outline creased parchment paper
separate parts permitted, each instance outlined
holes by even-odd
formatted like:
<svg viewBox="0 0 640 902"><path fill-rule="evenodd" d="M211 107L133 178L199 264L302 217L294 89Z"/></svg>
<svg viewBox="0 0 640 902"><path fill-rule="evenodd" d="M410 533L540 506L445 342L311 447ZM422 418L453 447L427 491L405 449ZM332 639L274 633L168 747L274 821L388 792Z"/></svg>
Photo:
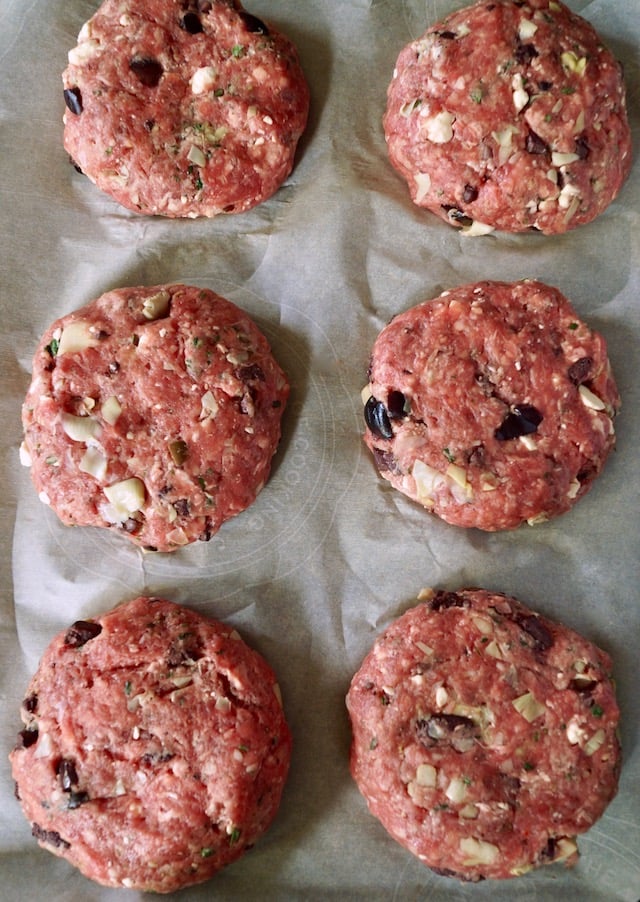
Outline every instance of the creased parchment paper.
<svg viewBox="0 0 640 902"><path fill-rule="evenodd" d="M14 797L7 756L20 726L18 708L30 677L54 632L141 593L157 593L233 624L271 663L279 677L295 743L291 774L278 818L266 836L244 858L208 883L176 894L175 899L560 900L637 900L640 895L640 606L639 525L640 167L637 162L618 200L596 222L561 237L493 235L469 240L411 204L405 186L388 164L381 126L386 90L400 48L462 2L458 0L254 0L249 10L284 30L296 42L312 91L312 115L291 177L274 198L244 216L177 222L135 216L120 208L72 168L63 150L61 72L79 29L99 4L85 0L4 0L0 6L0 58L2 386L2 584L0 634L1 727L0 896L4 901L142 899L136 892L103 889L38 847ZM464 885L432 874L393 841L369 814L348 772L349 727L343 700L350 680L377 634L428 585L450 589L469 584L514 594L534 609L565 622L608 650L614 660L621 707L624 761L619 794L597 825L580 840L582 856L574 871L551 867L510 882ZM37 340L48 323L114 287L178 281L210 287L244 307L265 331L293 386L272 478L252 508L226 525L212 541L165 556L146 555L105 531L64 528L38 499L19 460L20 412ZM616 450L591 492L568 515L543 525L498 535L456 529L430 517L379 479L362 441L361 387L365 384L369 351L377 333L394 314L450 286L481 278L515 279L535 276L560 287L585 319L605 335L623 400ZM570 0L569 5L592 22L625 66L635 146L640 147L639 0Z"/></svg>

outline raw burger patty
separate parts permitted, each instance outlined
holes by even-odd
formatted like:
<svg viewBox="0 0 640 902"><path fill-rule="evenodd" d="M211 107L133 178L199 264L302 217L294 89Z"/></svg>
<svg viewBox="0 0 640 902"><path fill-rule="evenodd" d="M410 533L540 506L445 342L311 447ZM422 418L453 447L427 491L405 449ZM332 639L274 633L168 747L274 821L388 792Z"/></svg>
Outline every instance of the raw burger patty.
<svg viewBox="0 0 640 902"><path fill-rule="evenodd" d="M484 0L450 15L400 52L389 91L384 126L391 163L407 181L413 202L475 235L496 229L515 232L533 228L548 234L560 233L596 218L616 196L631 167L631 143L621 68L589 23L556 0Z"/></svg>
<svg viewBox="0 0 640 902"><path fill-rule="evenodd" d="M202 881L242 855L270 825L277 811L289 766L291 741L273 672L260 655L247 647L236 631L162 599L140 597L94 620L77 622L56 637L46 651L22 705L23 730L10 756L18 797L38 843L78 867L85 876L109 886L164 892Z"/></svg>
<svg viewBox="0 0 640 902"><path fill-rule="evenodd" d="M177 217L195 217L245 211L273 195L292 170L297 143L305 127L309 104L309 91L292 42L231 0L144 0L107 0L83 27L62 78L66 103L64 144L76 165L104 191L133 212Z"/></svg>
<svg viewBox="0 0 640 902"><path fill-rule="evenodd" d="M209 540L223 522L249 506L265 483L280 436L280 420L290 388L263 335L244 312L210 290L176 284L114 290L55 322L44 334L34 358L32 382L23 407L24 442L22 452L42 501L49 504L65 524L111 527L148 550L170 551L199 539Z"/></svg>
<svg viewBox="0 0 640 902"><path fill-rule="evenodd" d="M601 469L615 439L612 419L620 405L603 338L582 322L560 291L536 281L509 283L487 281L458 287L396 316L380 334L373 347L365 398L366 441L382 476L396 488L451 524L488 530L512 529L525 521L532 525L566 511L586 492Z"/></svg>
<svg viewBox="0 0 640 902"><path fill-rule="evenodd" d="M450 592L423 590L424 603L406 612L378 638L353 680L346 700L353 728L351 771L372 812L395 839L436 872L469 880L516 877L537 866L558 860L572 864L577 858L576 836L594 824L616 792L621 757L615 728L619 717L607 654L571 630L531 612L515 599L481 590Z"/></svg>

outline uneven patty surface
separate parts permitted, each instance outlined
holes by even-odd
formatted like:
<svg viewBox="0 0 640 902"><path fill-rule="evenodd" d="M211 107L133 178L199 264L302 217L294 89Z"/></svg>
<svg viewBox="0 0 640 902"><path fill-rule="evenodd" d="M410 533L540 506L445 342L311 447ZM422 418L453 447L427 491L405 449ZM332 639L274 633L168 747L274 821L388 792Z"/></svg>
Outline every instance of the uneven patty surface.
<svg viewBox="0 0 640 902"><path fill-rule="evenodd" d="M561 859L570 865L577 859L576 835L586 831L602 813L617 790L620 753L616 730L619 714L611 678L611 661L603 651L571 630L534 613L513 598L481 590L463 590L456 592L422 591L423 603L407 611L379 637L351 683L347 700L353 731L351 771L371 811L396 840L438 873L468 880L516 877L537 866Z"/></svg>
<svg viewBox="0 0 640 902"><path fill-rule="evenodd" d="M481 0L430 27L422 37L406 46L400 53L389 89L384 124L390 161L407 181L412 201L473 235L497 229L514 233L533 228L548 234L561 233L592 220L614 200L631 167L631 141L621 67L590 24L557 0Z"/></svg>
<svg viewBox="0 0 640 902"><path fill-rule="evenodd" d="M26 693L21 712L25 726L10 757L19 801L40 845L79 868L85 876L109 886L165 893L206 879L244 853L265 831L276 815L289 766L291 742L274 674L263 658L245 644L236 631L165 600L140 597L98 618L77 622L56 637L46 651Z"/></svg>
<svg viewBox="0 0 640 902"><path fill-rule="evenodd" d="M287 38L231 0L147 0L143 4L125 0L106 0L82 29L63 75L66 109L64 117L64 145L77 167L114 199L135 212L176 217L194 217L246 211L271 196L291 172L298 141L306 125L310 95L294 46Z"/></svg>
<svg viewBox="0 0 640 902"><path fill-rule="evenodd" d="M366 431L364 437L380 472L393 486L451 524L493 531L541 522L570 509L597 477L615 440L613 418L620 405L603 338L581 321L566 298L556 289L534 280L511 283L488 281L456 287L395 317L376 339L371 355L368 387L364 390Z"/></svg>
<svg viewBox="0 0 640 902"><path fill-rule="evenodd" d="M273 358L266 339L245 312L210 290L176 284L113 290L84 307L56 321L45 333L34 356L32 381L23 406L24 441L21 453L41 498L67 524L109 527L149 550L170 551L199 539L208 541L224 521L249 507L266 481L280 436L280 420L290 390L285 375Z"/></svg>

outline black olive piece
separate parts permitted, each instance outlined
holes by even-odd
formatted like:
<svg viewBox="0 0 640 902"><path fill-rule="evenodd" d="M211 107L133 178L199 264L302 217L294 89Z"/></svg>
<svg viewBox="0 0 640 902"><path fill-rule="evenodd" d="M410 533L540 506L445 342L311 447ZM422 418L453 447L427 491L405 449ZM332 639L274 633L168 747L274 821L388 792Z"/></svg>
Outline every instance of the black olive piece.
<svg viewBox="0 0 640 902"><path fill-rule="evenodd" d="M62 789L66 792L71 792L73 786L78 786L78 776L73 759L64 758L60 760L56 770Z"/></svg>
<svg viewBox="0 0 640 902"><path fill-rule="evenodd" d="M473 223L473 219L455 206L451 205L442 205L442 208L447 214L448 219L453 223L465 227L470 227Z"/></svg>
<svg viewBox="0 0 640 902"><path fill-rule="evenodd" d="M478 197L479 192L477 187L469 184L466 184L464 188L462 198L465 203L471 203L475 201Z"/></svg>
<svg viewBox="0 0 640 902"><path fill-rule="evenodd" d="M243 10L239 14L245 25L248 31L253 33L267 35L269 34L269 30L266 24L260 19L254 15Z"/></svg>
<svg viewBox="0 0 640 902"><path fill-rule="evenodd" d="M379 472L390 472L398 474L401 472L396 459L392 452L374 448L373 451L374 461Z"/></svg>
<svg viewBox="0 0 640 902"><path fill-rule="evenodd" d="M365 421L369 429L377 436L386 440L390 440L393 436L393 432L386 409L383 403L371 396L367 402L364 409L364 413Z"/></svg>
<svg viewBox="0 0 640 902"><path fill-rule="evenodd" d="M464 607L465 601L463 597L454 592L443 591L442 590L436 592L435 596L429 601L429 607L434 611L438 611L452 607Z"/></svg>
<svg viewBox="0 0 640 902"><path fill-rule="evenodd" d="M38 840L55 848L70 848L70 843L62 838L60 834L56 831L47 831L35 822L31 826L33 836Z"/></svg>
<svg viewBox="0 0 640 902"><path fill-rule="evenodd" d="M447 29L446 31L442 31L438 33L440 38L447 40L452 40L456 38L456 33Z"/></svg>
<svg viewBox="0 0 640 902"><path fill-rule="evenodd" d="M552 647L554 643L553 637L550 632L538 616L523 614L516 612L511 618L534 642L534 647L536 651L545 651Z"/></svg>
<svg viewBox="0 0 640 902"><path fill-rule="evenodd" d="M519 43L515 51L514 55L517 62L522 65L528 65L533 59L539 55L538 51L532 43L523 44Z"/></svg>
<svg viewBox="0 0 640 902"><path fill-rule="evenodd" d="M85 791L71 791L68 798L67 805L67 809L74 810L89 801L89 794Z"/></svg>
<svg viewBox="0 0 640 902"><path fill-rule="evenodd" d="M593 358L588 356L577 359L568 369L568 377L573 384L577 386L583 383L589 377L593 364Z"/></svg>
<svg viewBox="0 0 640 902"><path fill-rule="evenodd" d="M24 699L22 706L27 713L33 713L37 710L38 698L37 694L33 693Z"/></svg>
<svg viewBox="0 0 640 902"><path fill-rule="evenodd" d="M578 156L580 160L586 160L589 156L590 152L590 148L586 138L583 136L579 136L575 141L575 151Z"/></svg>
<svg viewBox="0 0 640 902"><path fill-rule="evenodd" d="M18 733L17 742L17 748L28 748L37 742L39 734L37 728L35 729L24 729Z"/></svg>
<svg viewBox="0 0 640 902"><path fill-rule="evenodd" d="M256 363L245 365L237 368L235 371L235 376L243 382L256 381L265 381L265 375L263 369Z"/></svg>
<svg viewBox="0 0 640 902"><path fill-rule="evenodd" d="M81 647L90 640L98 636L102 630L101 624L91 621L86 621L78 620L67 631L64 641L66 645L77 648Z"/></svg>
<svg viewBox="0 0 640 902"><path fill-rule="evenodd" d="M76 115L80 115L83 110L83 105L81 92L78 87L72 87L74 88L64 89L63 93L66 106L70 111Z"/></svg>
<svg viewBox="0 0 640 902"><path fill-rule="evenodd" d="M178 516L187 517L190 511L190 507L189 500L185 498L175 500L172 505L178 515Z"/></svg>
<svg viewBox="0 0 640 902"><path fill-rule="evenodd" d="M520 404L522 405L515 405L511 411L506 415L501 424L494 432L495 438L499 441L504 441L513 439L536 432L538 427L543 419L542 414L532 405Z"/></svg>
<svg viewBox="0 0 640 902"><path fill-rule="evenodd" d="M403 393L397 390L389 392L387 400L387 411L390 419L400 419L405 417L405 409L406 399Z"/></svg>
<svg viewBox="0 0 640 902"><path fill-rule="evenodd" d="M547 153L549 148L545 141L538 135L530 129L525 140L525 148L528 153L539 155Z"/></svg>
<svg viewBox="0 0 640 902"><path fill-rule="evenodd" d="M198 14L191 12L187 12L180 21L180 27L184 30L193 35L203 32L203 26Z"/></svg>
<svg viewBox="0 0 640 902"><path fill-rule="evenodd" d="M150 58L141 58L135 57L129 61L129 68L137 77L141 83L147 87L154 87L158 84L163 73L163 66L157 61Z"/></svg>

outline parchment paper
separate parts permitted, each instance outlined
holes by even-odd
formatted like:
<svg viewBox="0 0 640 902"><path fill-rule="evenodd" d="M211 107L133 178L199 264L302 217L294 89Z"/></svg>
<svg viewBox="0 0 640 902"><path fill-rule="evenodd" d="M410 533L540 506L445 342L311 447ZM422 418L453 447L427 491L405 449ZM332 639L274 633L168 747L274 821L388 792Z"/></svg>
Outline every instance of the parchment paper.
<svg viewBox="0 0 640 902"><path fill-rule="evenodd" d="M0 13L2 404L1 415L3 543L0 624L0 897L4 900L105 900L144 898L133 892L101 889L37 845L16 801L6 756L20 727L18 707L40 656L54 634L78 618L96 615L139 593L157 593L229 622L273 664L296 742L291 773L277 822L250 853L211 882L175 895L175 899L561 900L636 900L640 897L640 872L639 513L640 170L637 163L617 202L595 222L561 237L495 235L469 240L411 204L405 186L388 164L381 126L386 90L400 48L462 2L458 0L273 0L254 0L249 9L287 32L297 45L312 91L312 114L294 173L274 198L243 216L180 222L134 216L112 202L71 167L62 146L61 72L81 26L98 6L87 0L1 0ZM554 866L509 882L466 885L435 876L389 837L368 812L348 772L349 727L343 700L350 680L376 635L428 585L446 588L475 585L514 594L533 608L567 623L607 649L614 658L621 707L624 762L619 794L600 821L580 842L582 858L573 872ZM38 337L51 321L115 287L172 281L207 285L245 307L267 334L294 387L272 479L251 509L225 525L213 541L164 556L146 555L103 530L66 529L38 499L18 458L20 410ZM545 525L494 535L456 529L431 517L382 482L361 442L361 399L371 343L392 315L450 286L480 278L516 279L536 276L560 287L587 321L604 333L625 406L617 422L618 447L593 489L572 512ZM635 144L639 148L639 0L570 0L570 6L591 20L624 64Z"/></svg>

